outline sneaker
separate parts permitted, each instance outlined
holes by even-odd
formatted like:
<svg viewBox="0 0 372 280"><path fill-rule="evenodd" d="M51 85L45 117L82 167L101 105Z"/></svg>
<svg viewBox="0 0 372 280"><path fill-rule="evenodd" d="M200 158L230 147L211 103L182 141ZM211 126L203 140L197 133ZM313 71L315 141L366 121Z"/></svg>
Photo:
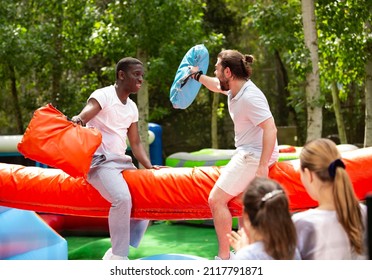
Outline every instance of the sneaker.
<svg viewBox="0 0 372 280"><path fill-rule="evenodd" d="M228 260L234 260L235 258L235 253L231 251L230 252L229 259L225 259ZM224 260L219 257L220 256L215 256L215 260Z"/></svg>
<svg viewBox="0 0 372 280"><path fill-rule="evenodd" d="M115 255L112 253L112 248L109 248L106 252L102 258L102 260L129 260L128 257L126 257Z"/></svg>

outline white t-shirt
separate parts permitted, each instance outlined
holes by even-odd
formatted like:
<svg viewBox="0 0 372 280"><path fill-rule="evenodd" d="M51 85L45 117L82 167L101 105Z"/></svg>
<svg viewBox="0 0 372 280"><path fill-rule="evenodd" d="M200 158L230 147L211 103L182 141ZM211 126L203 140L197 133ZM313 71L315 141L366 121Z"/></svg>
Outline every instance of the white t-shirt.
<svg viewBox="0 0 372 280"><path fill-rule="evenodd" d="M366 259L366 255L359 255L352 251L348 237L344 229L337 219L336 211L313 209L302 212L296 213L292 216L297 232L298 238L298 248L301 254L302 259L327 260L343 260ZM363 220L366 221L367 210L365 205L361 204Z"/></svg>
<svg viewBox="0 0 372 280"><path fill-rule="evenodd" d="M121 156L125 156L127 145L126 141L128 129L133 122L138 122L138 114L139 116L137 105L128 97L126 104L123 104L118 97L114 85L95 90L91 95L88 100L92 98L96 99L100 105L102 110L92 119L87 123L87 127L95 127L102 133L102 143L97 150L95 154L104 154L106 155L113 154Z"/></svg>
<svg viewBox="0 0 372 280"><path fill-rule="evenodd" d="M271 256L266 253L263 242L259 241L248 245L242 248L238 251L237 251L235 255L234 260L274 260ZM300 260L300 255L298 251L296 250L293 260Z"/></svg>
<svg viewBox="0 0 372 280"><path fill-rule="evenodd" d="M252 152L255 156L259 158L262 152L262 146L263 130L258 125L272 116L266 97L258 87L250 80L248 80L233 99L230 90L228 93L228 104L229 112L234 124L235 139L235 146L238 150L242 150ZM270 162L273 162L277 160L279 155L278 145L277 140L275 146Z"/></svg>

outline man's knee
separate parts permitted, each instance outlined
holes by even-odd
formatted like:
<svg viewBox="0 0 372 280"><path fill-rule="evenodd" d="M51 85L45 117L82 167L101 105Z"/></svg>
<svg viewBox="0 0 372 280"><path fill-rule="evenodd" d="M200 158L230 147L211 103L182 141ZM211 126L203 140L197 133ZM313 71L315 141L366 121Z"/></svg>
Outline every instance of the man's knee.
<svg viewBox="0 0 372 280"><path fill-rule="evenodd" d="M216 192L211 192L208 198L208 203L211 209L213 210L219 207L221 207L225 204L223 198L220 196L216 195Z"/></svg>
<svg viewBox="0 0 372 280"><path fill-rule="evenodd" d="M208 203L210 207L210 208L214 208L216 204L216 201L214 197L210 195L209 195L208 199Z"/></svg>
<svg viewBox="0 0 372 280"><path fill-rule="evenodd" d="M221 207L227 207L228 202L233 198L232 196L228 194L218 187L217 186L213 188L209 195L208 199L208 203L212 211Z"/></svg>
<svg viewBox="0 0 372 280"><path fill-rule="evenodd" d="M131 196L127 194L124 192L118 192L120 193L116 193L112 198L112 202L111 202L113 206L126 205L130 205L131 207Z"/></svg>

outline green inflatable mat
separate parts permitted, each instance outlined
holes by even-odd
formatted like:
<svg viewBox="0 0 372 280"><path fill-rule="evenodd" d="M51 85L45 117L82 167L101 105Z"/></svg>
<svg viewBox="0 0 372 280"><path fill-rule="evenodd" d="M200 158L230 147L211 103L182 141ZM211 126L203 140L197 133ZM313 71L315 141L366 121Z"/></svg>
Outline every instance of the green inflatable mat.
<svg viewBox="0 0 372 280"><path fill-rule="evenodd" d="M207 148L197 151L188 153L186 152L178 152L171 155L166 158L165 165L172 167L186 167L209 166L223 166L227 164L230 160L235 151L234 149L218 149ZM299 155L298 149L296 152L279 153L279 161L298 159Z"/></svg>

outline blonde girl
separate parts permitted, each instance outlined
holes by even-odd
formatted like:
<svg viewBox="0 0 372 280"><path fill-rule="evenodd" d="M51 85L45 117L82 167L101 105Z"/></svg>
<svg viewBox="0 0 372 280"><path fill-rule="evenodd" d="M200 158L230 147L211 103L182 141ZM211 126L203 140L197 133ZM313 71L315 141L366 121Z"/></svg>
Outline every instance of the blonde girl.
<svg viewBox="0 0 372 280"><path fill-rule="evenodd" d="M335 143L328 139L318 139L305 144L300 155L300 168L301 180L311 198L318 202L318 207L299 213L293 215L293 220L295 224L298 236L298 247L300 251L302 259L366 259L365 229L366 215L367 210L365 205L359 203L354 191L351 181L348 175L347 170Z"/></svg>

